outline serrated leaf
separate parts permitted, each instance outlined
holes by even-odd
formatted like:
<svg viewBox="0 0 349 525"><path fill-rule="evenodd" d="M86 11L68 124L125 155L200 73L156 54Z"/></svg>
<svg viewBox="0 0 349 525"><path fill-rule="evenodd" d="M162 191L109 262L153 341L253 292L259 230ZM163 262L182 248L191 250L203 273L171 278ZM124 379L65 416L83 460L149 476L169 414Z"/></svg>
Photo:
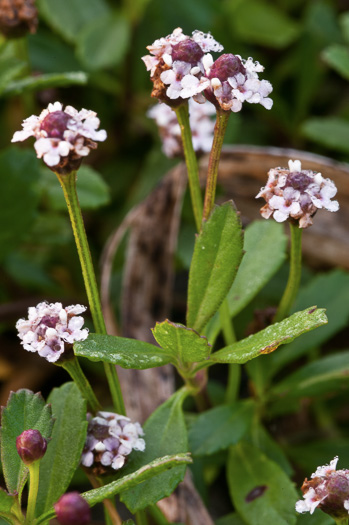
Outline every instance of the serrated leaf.
<svg viewBox="0 0 349 525"><path fill-rule="evenodd" d="M347 46L339 45L340 44L335 44L328 47L323 51L322 56L325 62L346 79L349 80L349 50Z"/></svg>
<svg viewBox="0 0 349 525"><path fill-rule="evenodd" d="M286 378L274 387L271 391L271 395L284 398L289 397L293 398L318 396L325 393L333 391L339 392L342 389L348 388L349 384L349 351L345 351L340 353L334 354L324 357L306 365Z"/></svg>
<svg viewBox="0 0 349 525"><path fill-rule="evenodd" d="M54 73L50 73L36 76L32 76L9 82L3 92L3 96L12 96L21 94L30 91L62 87L73 85L83 85L87 84L88 78L87 74L81 71L75 71L77 72Z"/></svg>
<svg viewBox="0 0 349 525"><path fill-rule="evenodd" d="M48 446L47 451L40 464L40 480L36 510L36 517L48 510L68 488L74 473L80 462L82 452L85 442L87 428L86 411L86 403L75 383L69 382L60 387L53 390L47 401L51 403L53 416L56 420L52 435L52 439Z"/></svg>
<svg viewBox="0 0 349 525"><path fill-rule="evenodd" d="M265 525L266 523L282 525L294 525L297 520L295 506L298 496L293 484L277 464L267 458L259 449L248 443L242 442L230 448L228 463L228 481L231 497L235 507L246 523L250 525Z"/></svg>
<svg viewBox="0 0 349 525"><path fill-rule="evenodd" d="M17 452L16 445L16 438L25 430L34 429L39 430L45 439L49 439L51 435L53 423L51 407L45 404L44 400L40 394L35 394L29 390L23 389L15 393L11 393L6 407L2 407L2 424L0 432L1 440L1 456L3 471L7 487L10 493L21 492L28 474L28 469L22 462Z"/></svg>
<svg viewBox="0 0 349 525"><path fill-rule="evenodd" d="M130 31L129 22L126 17L115 14L112 16L108 15L93 21L80 32L77 41L77 55L88 70L95 70L117 66L124 57L128 49L130 38Z"/></svg>
<svg viewBox="0 0 349 525"><path fill-rule="evenodd" d="M200 333L210 319L218 309L226 296L232 284L242 257L243 240L240 219L231 200L221 206L216 206L196 239L193 257L189 275L187 325Z"/></svg>
<svg viewBox="0 0 349 525"><path fill-rule="evenodd" d="M267 283L280 267L286 256L287 238L281 225L273 221L256 221L247 227L244 237L244 254L235 279L231 288L227 296L230 316L235 317L254 298ZM209 323L206 330L206 335L210 341L214 341L218 334L220 327L219 315L217 313Z"/></svg>
<svg viewBox="0 0 349 525"><path fill-rule="evenodd" d="M95 209L107 204L110 199L109 187L102 178L101 174L89 166L81 166L77 179L77 191L81 208L84 209ZM41 185L43 190L47 195L51 208L58 211L62 211L66 209L66 205L63 193L59 183L57 179L49 169L43 169L42 174Z"/></svg>
<svg viewBox="0 0 349 525"><path fill-rule="evenodd" d="M84 0L82 3L81 0L50 0L38 0L38 6L40 14L50 26L66 40L71 43L75 42L80 31L89 23L102 16L108 15L111 12L105 0Z"/></svg>
<svg viewBox="0 0 349 525"><path fill-rule="evenodd" d="M324 309L318 309L315 307L310 307L303 311L294 314L288 318L242 340L226 347L212 354L210 360L220 363L238 363L242 364L260 355L267 354L276 350L280 345L288 343L304 333L314 329L328 322Z"/></svg>
<svg viewBox="0 0 349 525"><path fill-rule="evenodd" d="M349 153L349 144L347 138L349 131L349 121L342 118L332 117L325 117L321 118L313 118L309 119L302 125L301 130L302 135L315 142L334 150L346 153Z"/></svg>
<svg viewBox="0 0 349 525"><path fill-rule="evenodd" d="M88 358L92 361L100 361L108 363L117 364L126 369L132 368L141 370L161 366L172 362L172 356L156 346L149 343L138 340L108 335L94 334L90 334L86 340L74 343L74 351L75 355Z"/></svg>
<svg viewBox="0 0 349 525"><path fill-rule="evenodd" d="M188 435L189 441L189 448L194 456L205 456L227 448L231 445L236 444L245 434L251 424L255 409L254 404L250 402L237 402L230 405L222 405L209 410L199 415L195 421L190 427Z"/></svg>
<svg viewBox="0 0 349 525"><path fill-rule="evenodd" d="M182 410L182 405L185 398L189 393L184 390L180 390L153 412L145 424L144 427L146 446L145 452L133 453L124 472L127 475L156 459L164 455L187 452L188 448L186 427ZM184 478L186 466L180 466L172 469L149 480L134 488L121 493L120 499L128 508L133 513L155 503L161 499L171 494L178 484Z"/></svg>
<svg viewBox="0 0 349 525"><path fill-rule="evenodd" d="M192 363L205 360L210 355L211 347L206 337L200 335L194 330L183 325L173 323L168 320L161 323L156 323L156 327L152 330L154 337L158 343L166 353L172 356L172 362L185 363Z"/></svg>

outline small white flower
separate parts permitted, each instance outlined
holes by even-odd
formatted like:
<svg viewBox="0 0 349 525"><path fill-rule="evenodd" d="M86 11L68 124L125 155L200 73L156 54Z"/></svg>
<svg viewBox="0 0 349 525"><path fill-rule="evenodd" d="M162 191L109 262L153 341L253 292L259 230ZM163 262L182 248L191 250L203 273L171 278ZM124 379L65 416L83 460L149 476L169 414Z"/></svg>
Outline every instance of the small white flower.
<svg viewBox="0 0 349 525"><path fill-rule="evenodd" d="M42 357L46 358L50 362L56 362L64 352L67 344L71 345L76 341L80 341L88 338L88 329L82 329L84 322L83 317L77 317L75 313L81 313L85 311L86 307L79 305L73 305L64 309L61 303L51 303L43 302L34 307L30 307L28 311L28 320L22 319L18 320L16 326L21 343L26 351L36 352Z"/></svg>

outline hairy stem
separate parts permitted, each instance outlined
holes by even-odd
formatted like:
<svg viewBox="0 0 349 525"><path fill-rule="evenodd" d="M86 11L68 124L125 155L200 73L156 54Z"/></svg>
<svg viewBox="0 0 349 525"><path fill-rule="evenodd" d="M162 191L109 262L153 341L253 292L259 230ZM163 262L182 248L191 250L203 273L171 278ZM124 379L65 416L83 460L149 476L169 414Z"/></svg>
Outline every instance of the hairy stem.
<svg viewBox="0 0 349 525"><path fill-rule="evenodd" d="M238 395L240 383L241 371L241 366L238 364L231 363L233 364L229 364L228 371L228 380L225 400L228 403L234 402ZM229 300L225 299L222 304L219 311L221 327L222 327L224 341L227 346L232 344L236 342L236 338L232 321L230 317L228 301Z"/></svg>
<svg viewBox="0 0 349 525"><path fill-rule="evenodd" d="M27 509L26 519L26 523L31 524L34 519L35 515L35 510L38 491L39 483L39 475L40 461L34 461L29 467L29 489Z"/></svg>
<svg viewBox="0 0 349 525"><path fill-rule="evenodd" d="M102 408L94 393L90 384L82 370L78 360L75 356L74 358L63 362L60 366L66 370L74 381L79 389L82 395L87 402L92 412L95 413Z"/></svg>

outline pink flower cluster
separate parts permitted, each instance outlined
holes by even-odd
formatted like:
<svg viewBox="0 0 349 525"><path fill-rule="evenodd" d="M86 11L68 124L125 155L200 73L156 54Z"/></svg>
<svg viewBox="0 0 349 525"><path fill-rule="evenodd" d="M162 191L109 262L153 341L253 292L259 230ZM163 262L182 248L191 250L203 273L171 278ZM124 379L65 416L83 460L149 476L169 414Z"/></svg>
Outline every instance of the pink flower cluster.
<svg viewBox="0 0 349 525"><path fill-rule="evenodd" d="M87 436L81 460L82 465L92 470L95 475L100 475L111 471L120 469L125 463L129 454L134 450L141 451L145 451L145 441L141 438L144 434L142 427L139 423L132 423L128 417L113 413L100 411L96 416L89 420Z"/></svg>
<svg viewBox="0 0 349 525"><path fill-rule="evenodd" d="M67 345L70 346L76 341L80 341L88 338L88 329L83 329L84 319L78 315L85 311L87 307L80 305L72 305L64 308L60 302L50 304L46 302L41 302L35 307L28 308L28 319L19 319L16 324L18 335L24 348L31 352L36 352L50 362L56 362L62 355L66 349Z"/></svg>
<svg viewBox="0 0 349 525"><path fill-rule="evenodd" d="M326 179L319 173L314 172L310 170L302 170L300 160L293 161L289 160L289 169L283 168L276 168L269 171L267 184L258 194L256 198L262 197L266 200L267 204L261 208L261 215L265 218L273 217L277 222L283 222L289 219L298 220L300 228L306 228L312 224L312 218L318 209L324 208L329 211L334 212L338 210L339 206L338 202L330 200L337 194L337 189L333 181Z"/></svg>

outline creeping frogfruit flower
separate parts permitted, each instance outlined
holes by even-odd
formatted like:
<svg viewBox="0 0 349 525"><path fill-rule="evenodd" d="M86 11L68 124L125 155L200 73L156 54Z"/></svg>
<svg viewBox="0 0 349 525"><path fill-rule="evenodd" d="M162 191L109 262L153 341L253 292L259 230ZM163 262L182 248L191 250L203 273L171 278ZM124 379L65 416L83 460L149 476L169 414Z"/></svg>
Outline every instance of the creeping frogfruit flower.
<svg viewBox="0 0 349 525"><path fill-rule="evenodd" d="M336 471L336 467L339 457L335 457L328 465L322 466L317 468L316 472L312 474L310 481L306 478L302 486L303 498L296 503L296 511L300 513L310 512L312 515L317 507L336 520L348 520L349 516L349 470L345 469Z"/></svg>
<svg viewBox="0 0 349 525"><path fill-rule="evenodd" d="M88 525L91 520L91 513L90 508L86 500L77 492L70 492L65 494L64 494L54 506L58 522L62 525Z"/></svg>
<svg viewBox="0 0 349 525"><path fill-rule="evenodd" d="M12 142L24 141L31 136L35 137L36 141L34 145L38 158L42 158L48 167L53 171L61 175L65 175L77 170L80 166L83 157L87 156L91 150L97 147L96 141L104 141L107 135L105 130L98 130L100 123L95 112L84 109L78 111L71 106L66 106L64 110L61 103L56 102L53 104L49 104L47 109L43 110L39 116L32 116L24 120L21 131L17 131L12 138Z"/></svg>
<svg viewBox="0 0 349 525"><path fill-rule="evenodd" d="M62 303L53 303L41 302L35 307L28 308L28 319L19 319L16 326L21 343L26 350L33 352L37 352L40 356L45 358L50 362L55 362L68 356L62 354L68 349L70 349L74 342L83 340L88 337L88 329L82 328L84 323L84 318L78 315L86 310L86 307L81 305L73 305L63 308Z"/></svg>
<svg viewBox="0 0 349 525"><path fill-rule="evenodd" d="M47 441L43 437L39 431L34 429L30 429L22 432L16 439L16 445L17 451L22 461L28 466L34 462L42 458L46 452L47 446Z"/></svg>
<svg viewBox="0 0 349 525"><path fill-rule="evenodd" d="M330 200L337 194L337 189L333 181L326 179L320 173L302 169L300 160L289 160L289 169L283 168L276 168L269 171L267 184L258 194L256 198L262 197L266 200L267 204L261 208L261 215L265 218L272 216L278 222L283 222L288 219L297 220L300 228L308 228L312 223L312 218L318 209L324 208L332 212L339 210L339 202Z"/></svg>
<svg viewBox="0 0 349 525"><path fill-rule="evenodd" d="M132 423L128 417L114 413L101 411L97 413L96 417L90 418L88 426L87 436L81 460L82 465L87 468L95 475L110 473L123 467L127 460L127 456L134 450L139 451L145 451L145 441L141 438L144 434L142 427L139 423Z"/></svg>

